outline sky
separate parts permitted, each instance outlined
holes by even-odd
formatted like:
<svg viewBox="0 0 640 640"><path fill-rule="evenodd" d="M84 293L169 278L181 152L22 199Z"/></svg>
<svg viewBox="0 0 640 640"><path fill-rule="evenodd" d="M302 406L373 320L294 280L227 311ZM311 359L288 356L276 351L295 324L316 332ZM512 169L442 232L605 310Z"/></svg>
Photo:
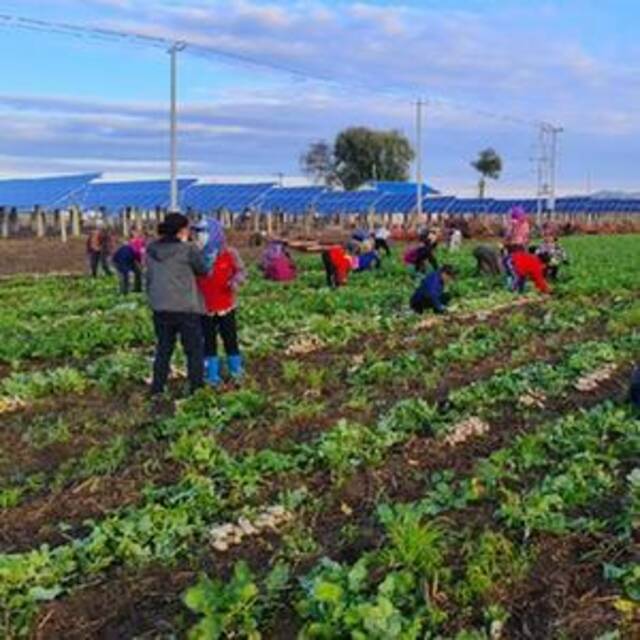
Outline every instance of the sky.
<svg viewBox="0 0 640 640"><path fill-rule="evenodd" d="M281 171L291 180L300 175L299 156L313 140L332 139L341 128L356 125L399 130L415 140L415 100L426 100L422 141L425 180L444 192L472 196L478 179L470 165L479 150L491 145L503 156L503 177L489 185L488 195L534 195L536 183L535 161L539 121L564 127L559 139L558 192L569 195L604 189L640 191L640 42L635 32L640 21L640 3L635 0L403 0L399 2L330 0L170 0L0 0L0 14L140 33L190 43L179 56L179 154L181 175L235 179L272 178ZM0 26L0 177L98 171L119 177L164 177L168 171L169 56L162 48L97 38L80 38L49 31L38 32Z"/></svg>

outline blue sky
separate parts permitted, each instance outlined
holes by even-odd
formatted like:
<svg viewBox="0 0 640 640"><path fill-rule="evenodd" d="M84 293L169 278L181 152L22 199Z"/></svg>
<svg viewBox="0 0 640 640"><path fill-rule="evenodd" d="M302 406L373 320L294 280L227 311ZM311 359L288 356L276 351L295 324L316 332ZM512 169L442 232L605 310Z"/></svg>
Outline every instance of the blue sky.
<svg viewBox="0 0 640 640"><path fill-rule="evenodd" d="M446 191L469 195L476 184L469 162L481 147L492 145L505 157L505 173L491 189L492 194L531 193L535 186L534 156L536 135L533 121L546 120L563 126L558 186L563 194L584 192L589 181L593 189L640 189L640 41L634 32L640 22L640 3L630 0L564 0L534 2L511 0L341 1L177 0L24 0L0 2L0 13L111 28L185 40L337 81L328 83L184 52L180 60L180 153L182 174L268 177L278 172L299 175L298 156L313 139L332 138L340 128L354 124L399 129L413 137L413 99L428 98L423 144L427 179ZM94 170L129 176L161 176L167 172L168 55L157 49L3 28L0 61L0 175L59 173Z"/></svg>

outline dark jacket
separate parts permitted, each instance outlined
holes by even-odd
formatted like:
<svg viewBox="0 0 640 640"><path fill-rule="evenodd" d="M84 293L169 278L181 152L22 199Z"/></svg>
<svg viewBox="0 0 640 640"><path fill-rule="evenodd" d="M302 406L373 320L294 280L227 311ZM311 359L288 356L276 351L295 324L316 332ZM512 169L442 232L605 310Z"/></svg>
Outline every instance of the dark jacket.
<svg viewBox="0 0 640 640"><path fill-rule="evenodd" d="M438 263L434 253L438 243L432 243L428 240L425 240L422 245L418 248L415 263L416 270L423 273L426 267L426 262L429 262L433 269L438 269Z"/></svg>
<svg viewBox="0 0 640 640"><path fill-rule="evenodd" d="M192 243L182 242L174 238L163 238L149 245L147 252L147 276L146 287L150 305L154 311L164 311L190 313L204 313L204 306L196 282L196 276L205 275L208 271L204 256L200 250Z"/></svg>
<svg viewBox="0 0 640 640"><path fill-rule="evenodd" d="M638 409L640 409L640 365L637 365L633 371L630 389L630 399L633 405Z"/></svg>
<svg viewBox="0 0 640 640"><path fill-rule="evenodd" d="M419 306L426 301L429 301L433 307L438 312L442 312L445 310L444 295L444 283L440 271L432 271L422 280L419 286L414 293L412 297L412 306L418 305Z"/></svg>
<svg viewBox="0 0 640 640"><path fill-rule="evenodd" d="M135 251L128 243L118 248L112 257L112 261L115 267L121 272L129 272L135 270L136 256Z"/></svg>

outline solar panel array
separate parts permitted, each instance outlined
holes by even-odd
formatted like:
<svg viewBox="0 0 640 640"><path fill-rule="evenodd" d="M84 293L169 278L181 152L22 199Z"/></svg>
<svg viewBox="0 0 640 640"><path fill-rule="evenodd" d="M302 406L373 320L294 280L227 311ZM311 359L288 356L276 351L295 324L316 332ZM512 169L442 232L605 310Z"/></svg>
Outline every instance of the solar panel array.
<svg viewBox="0 0 640 640"><path fill-rule="evenodd" d="M152 180L148 181L106 182L92 182L76 204L85 210L94 210L103 209L110 214L117 213L128 207L132 207L144 210L152 210L156 208L168 208L170 204L170 182L166 180ZM196 181L192 179L180 179L178 183L178 192L182 191Z"/></svg>
<svg viewBox="0 0 640 640"><path fill-rule="evenodd" d="M261 197L273 188L273 183L259 183L255 184L195 184L184 191L181 196L181 204L184 209L191 209L198 212L207 213L224 208L234 212L241 212L258 204Z"/></svg>
<svg viewBox="0 0 640 640"><path fill-rule="evenodd" d="M416 183L370 182L368 188L358 191L334 191L318 186L296 187L280 187L270 183L238 184L201 184L192 179L182 179L177 182L181 207L205 214L224 208L234 212L241 212L250 207L265 213L276 211L296 215L302 214L312 209L320 215L333 215L343 213L366 213L372 210L378 213L396 213L409 214L415 211L416 199ZM29 210L38 205L47 210L77 205L83 209L103 209L111 215L129 207L150 210L157 208L165 209L169 207L170 185L169 180L156 180L117 182L96 181L101 174L84 174L80 175L32 179L15 179L0 181L0 206ZM423 202L423 211L434 214L475 215L483 214L506 215L514 205L522 206L529 214L538 211L538 199L485 199L427 195ZM603 199L584 197L568 197L556 199L556 212L564 214L640 214L640 199ZM425 193L437 193L425 184Z"/></svg>
<svg viewBox="0 0 640 640"><path fill-rule="evenodd" d="M408 195L413 194L415 198L417 191L417 182L386 181L371 181L367 183L367 185L379 191L390 194L404 194ZM422 183L422 196L433 195L437 195L439 192L434 189L426 183Z"/></svg>
<svg viewBox="0 0 640 640"><path fill-rule="evenodd" d="M75 195L79 197L87 188L90 182L100 177L100 174L84 174L80 175L30 179L13 179L0 181L0 206L14 207L20 210L31 210L38 206L48 209L63 207L68 199Z"/></svg>
<svg viewBox="0 0 640 640"><path fill-rule="evenodd" d="M356 214L369 212L384 195L376 190L365 190L361 191L354 191L332 192L328 191L320 195L315 204L315 210L321 215L332 215L346 213Z"/></svg>
<svg viewBox="0 0 640 640"><path fill-rule="evenodd" d="M259 206L261 211L267 213L276 211L289 214L301 214L307 212L316 202L322 193L327 190L323 187L275 187L267 192L261 200Z"/></svg>

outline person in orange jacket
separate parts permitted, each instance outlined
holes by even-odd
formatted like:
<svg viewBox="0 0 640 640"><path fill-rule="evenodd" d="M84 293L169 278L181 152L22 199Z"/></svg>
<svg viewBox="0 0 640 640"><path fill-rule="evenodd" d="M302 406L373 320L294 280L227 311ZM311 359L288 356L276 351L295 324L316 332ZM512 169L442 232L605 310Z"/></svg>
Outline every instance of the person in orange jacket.
<svg viewBox="0 0 640 640"><path fill-rule="evenodd" d="M510 258L515 276L513 287L514 291L523 292L527 280L531 280L539 292L547 294L551 293L551 289L545 278L545 265L541 259L535 254L522 250L516 250L511 254Z"/></svg>
<svg viewBox="0 0 640 640"><path fill-rule="evenodd" d="M334 288L345 285L347 281L349 273L353 267L353 260L341 245L335 245L322 252L322 258L328 286Z"/></svg>
<svg viewBox="0 0 640 640"><path fill-rule="evenodd" d="M204 341L204 357L205 380L208 385L217 386L222 382L220 360L217 354L218 335L222 340L227 357L228 372L233 380L239 380L243 374L243 362L238 343L236 317L236 291L247 276L241 258L235 249L227 246L224 231L221 224L216 220L211 219L204 221L197 226L198 242L202 248L209 269L207 275L197 277L197 284L204 302L205 313L202 317L202 330Z"/></svg>

